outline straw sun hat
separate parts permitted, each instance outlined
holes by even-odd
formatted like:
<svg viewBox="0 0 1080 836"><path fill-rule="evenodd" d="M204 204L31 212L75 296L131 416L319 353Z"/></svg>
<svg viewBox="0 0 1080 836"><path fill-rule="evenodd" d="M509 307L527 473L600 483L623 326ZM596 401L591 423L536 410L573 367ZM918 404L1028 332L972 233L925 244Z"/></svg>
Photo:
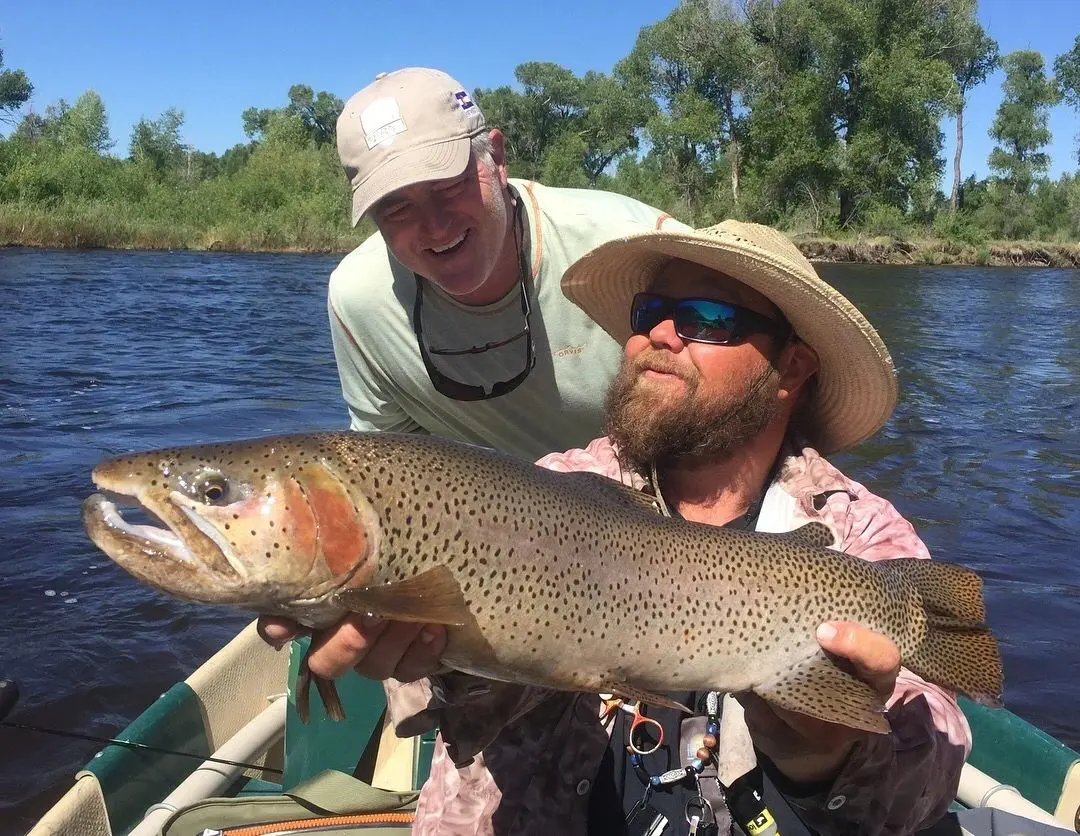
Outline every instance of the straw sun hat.
<svg viewBox="0 0 1080 836"><path fill-rule="evenodd" d="M849 300L819 277L811 264L788 238L770 227L730 220L696 231L650 231L616 239L594 248L568 269L561 282L564 294L622 344L631 336L630 311L633 295L646 289L669 261L678 258L725 274L761 293L782 311L801 340L816 350L820 365L816 388L800 422L810 443L825 454L853 446L880 430L896 405L898 390L893 361L879 334Z"/></svg>

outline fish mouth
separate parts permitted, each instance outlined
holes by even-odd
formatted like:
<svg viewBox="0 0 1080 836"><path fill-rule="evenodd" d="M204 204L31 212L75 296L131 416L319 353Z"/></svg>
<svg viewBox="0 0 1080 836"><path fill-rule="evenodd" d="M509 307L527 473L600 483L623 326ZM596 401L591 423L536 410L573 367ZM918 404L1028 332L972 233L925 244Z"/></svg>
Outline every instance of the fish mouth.
<svg viewBox="0 0 1080 836"><path fill-rule="evenodd" d="M83 525L94 544L127 571L139 578L172 594L189 600L234 602L246 576L244 565L232 551L227 542L192 510L172 496L164 503L149 502L136 492L123 490L94 479L99 490L86 498L81 507ZM153 521L148 523L135 522L124 517L130 510L145 514Z"/></svg>
<svg viewBox="0 0 1080 836"><path fill-rule="evenodd" d="M148 508L140 503L137 497L103 490L89 496L83 505L84 515L89 514L103 526L118 535L139 544L147 550L161 549L178 560L194 560L195 556L180 537ZM152 519L150 523L130 523L120 511L120 506L128 506L146 514Z"/></svg>

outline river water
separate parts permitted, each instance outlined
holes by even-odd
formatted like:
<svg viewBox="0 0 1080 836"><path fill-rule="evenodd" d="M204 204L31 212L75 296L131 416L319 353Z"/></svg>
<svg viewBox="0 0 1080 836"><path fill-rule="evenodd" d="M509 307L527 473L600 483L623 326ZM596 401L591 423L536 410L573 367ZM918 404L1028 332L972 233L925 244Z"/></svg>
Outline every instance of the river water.
<svg viewBox="0 0 1080 836"><path fill-rule="evenodd" d="M18 681L24 697L9 719L104 736L116 733L171 684L181 679L246 623L248 615L176 602L138 583L94 549L79 525L78 505L91 490L89 470L102 457L128 450L280 432L341 428L346 421L326 326L325 284L337 257L171 253L63 252L0 249L0 677ZM1070 745L1080 747L1080 549L1080 271L988 268L911 268L822 265L820 271L860 307L881 331L899 368L903 398L885 430L860 448L833 458L836 465L890 499L914 523L935 556L969 565L985 577L990 618L1006 655L1007 706ZM0 835L21 834L67 787L76 769L97 751L97 744L0 728Z"/></svg>

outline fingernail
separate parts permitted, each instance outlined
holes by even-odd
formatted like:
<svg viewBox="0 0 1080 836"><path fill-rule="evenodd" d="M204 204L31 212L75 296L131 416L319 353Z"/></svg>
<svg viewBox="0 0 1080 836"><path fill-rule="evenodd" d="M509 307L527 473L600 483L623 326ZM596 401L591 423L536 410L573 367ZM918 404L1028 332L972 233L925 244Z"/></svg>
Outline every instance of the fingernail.
<svg viewBox="0 0 1080 836"><path fill-rule="evenodd" d="M817 639L824 641L828 641L832 639L837 635L837 631L836 627L829 623L824 623L817 628Z"/></svg>
<svg viewBox="0 0 1080 836"><path fill-rule="evenodd" d="M426 645L432 643L436 637L435 631L425 628L420 633L419 637L421 642Z"/></svg>

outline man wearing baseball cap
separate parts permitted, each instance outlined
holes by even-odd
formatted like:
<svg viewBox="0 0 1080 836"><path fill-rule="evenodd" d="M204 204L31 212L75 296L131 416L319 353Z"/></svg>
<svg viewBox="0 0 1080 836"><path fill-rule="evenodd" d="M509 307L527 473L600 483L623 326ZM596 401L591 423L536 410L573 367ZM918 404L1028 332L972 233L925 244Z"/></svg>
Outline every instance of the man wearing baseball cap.
<svg viewBox="0 0 1080 836"><path fill-rule="evenodd" d="M508 178L503 133L487 125L479 106L462 83L435 69L408 68L381 75L347 102L337 124L338 153L352 187L352 223L370 216L379 231L344 259L332 275L328 294L331 330L344 395L354 430L428 431L533 459L547 451L582 444L601 430L602 394L619 364L619 345L562 294L559 283L566 268L587 250L609 239L648 229L682 227L661 212L628 197L600 191L560 189Z"/></svg>

